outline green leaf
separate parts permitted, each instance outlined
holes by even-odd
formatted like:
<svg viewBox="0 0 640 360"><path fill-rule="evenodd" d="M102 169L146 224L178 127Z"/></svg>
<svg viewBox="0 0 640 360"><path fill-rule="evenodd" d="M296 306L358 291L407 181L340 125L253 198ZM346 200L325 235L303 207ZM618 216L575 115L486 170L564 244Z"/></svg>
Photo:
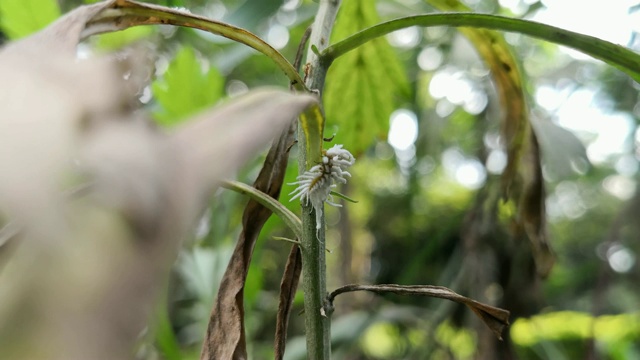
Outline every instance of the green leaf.
<svg viewBox="0 0 640 360"><path fill-rule="evenodd" d="M352 203L358 203L359 201L353 199L345 195L338 192L332 191L329 193L334 196L338 197Z"/></svg>
<svg viewBox="0 0 640 360"><path fill-rule="evenodd" d="M408 81L402 65L393 49L384 38L378 38L345 55L330 68L325 92L327 124L338 128L335 142L346 144L356 156L367 148L377 138L386 138L389 127L389 116L395 110L398 96L409 91ZM339 13L333 35L333 40L340 40L380 21L376 12L374 0L352 0L344 3Z"/></svg>
<svg viewBox="0 0 640 360"><path fill-rule="evenodd" d="M154 114L157 120L163 125L172 125L187 117L216 103L223 95L224 79L217 69L210 67L207 71L203 71L201 64L196 57L194 50L188 47L184 47L179 50L162 79L156 80L152 85L152 92L162 109Z"/></svg>
<svg viewBox="0 0 640 360"><path fill-rule="evenodd" d="M9 38L13 40L24 37L42 29L59 17L61 13L60 9L56 0L2 0L0 3L0 28Z"/></svg>
<svg viewBox="0 0 640 360"><path fill-rule="evenodd" d="M172 327L171 320L169 317L169 313L167 301L163 298L163 300L156 310L156 335L155 337L157 345L162 354L164 359L169 360L181 360L180 346Z"/></svg>
<svg viewBox="0 0 640 360"><path fill-rule="evenodd" d="M135 42L145 38L154 33L154 27L144 26L130 28L123 31L103 34L98 37L97 42L98 47L110 51L120 49Z"/></svg>

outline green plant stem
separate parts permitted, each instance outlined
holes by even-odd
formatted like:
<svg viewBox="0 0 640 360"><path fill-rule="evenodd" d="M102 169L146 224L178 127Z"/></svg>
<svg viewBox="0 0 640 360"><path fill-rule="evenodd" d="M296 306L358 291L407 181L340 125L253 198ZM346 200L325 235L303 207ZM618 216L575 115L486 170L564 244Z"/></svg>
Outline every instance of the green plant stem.
<svg viewBox="0 0 640 360"><path fill-rule="evenodd" d="M330 321L325 310L326 288L325 231L324 215L321 221L321 228L316 230L315 211L311 205L302 203L302 213L303 235L300 239L301 247L303 276L302 283L304 293L305 327L307 350L307 358L317 360L328 360L331 356L330 329ZM321 0L312 29L310 40L310 48L314 46L322 51L328 43L331 32L340 4L340 0ZM312 89L322 90L328 66L310 49L306 57L309 69L305 84L307 88ZM303 131L298 131L299 151L299 174L304 173L315 159L309 158L312 154L307 153L307 140Z"/></svg>
<svg viewBox="0 0 640 360"><path fill-rule="evenodd" d="M330 63L340 56L371 40L397 30L413 26L420 26L424 27L439 26L471 27L492 29L525 34L575 49L607 63L626 73L636 81L640 83L640 56L634 52L621 46L590 36L531 21L493 15L469 13L438 13L401 18L382 23L363 30L325 49L321 54L323 62Z"/></svg>
<svg viewBox="0 0 640 360"><path fill-rule="evenodd" d="M302 78L290 62L272 46L249 31L222 22L160 6L129 1L122 1L103 11L88 23L81 36L82 38L101 33L122 30L130 27L142 25L173 25L194 28L216 34L246 45L262 53L276 63L289 79L292 87L299 91L306 91ZM117 28L105 25L114 23L114 19L117 19Z"/></svg>
<svg viewBox="0 0 640 360"><path fill-rule="evenodd" d="M221 186L228 189L248 196L270 210L284 221L299 239L302 235L302 224L300 219L293 213L277 200L265 193L249 185L240 182L228 180L221 181Z"/></svg>

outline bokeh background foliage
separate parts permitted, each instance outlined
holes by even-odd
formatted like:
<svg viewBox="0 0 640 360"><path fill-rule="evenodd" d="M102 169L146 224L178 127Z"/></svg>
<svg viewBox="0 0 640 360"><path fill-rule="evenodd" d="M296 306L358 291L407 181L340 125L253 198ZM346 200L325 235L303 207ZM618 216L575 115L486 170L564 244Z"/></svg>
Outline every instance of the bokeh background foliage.
<svg viewBox="0 0 640 360"><path fill-rule="evenodd" d="M333 356L337 359L467 359L472 358L573 359L594 356L615 359L640 358L639 267L637 263L640 201L637 189L640 134L638 84L622 73L599 62L551 44L514 34L504 35L520 69L530 122L537 135L542 153L549 236L557 261L546 280L537 275L530 247L510 231L517 210L512 202L498 203L500 175L505 171L507 145L499 132L505 109L489 70L467 38L454 28L407 28L382 38L336 60L328 75L325 102L328 125L326 133L359 155L352 182L341 191L360 202L327 212L329 289L351 282L443 285L485 302L511 309L513 323L506 341L500 343L462 307L448 302L394 296L348 295L338 300L333 320ZM93 38L79 49L80 55L122 49L129 44L158 50L152 84L140 94L140 101L152 109L160 126L171 126L199 110L260 85L287 86L287 81L270 60L243 46L195 30L158 27L143 27ZM213 199L192 240L185 244L176 263L166 297L138 350L139 358L197 359L213 299L239 230L245 197L222 190ZM181 8L252 30L292 60L301 35L312 20L318 4L309 0L163 0L149 2ZM256 247L245 290L247 336L251 359L272 358L272 346L279 281L288 253L288 245L271 237L291 235L280 220L272 216ZM474 11L549 22L575 17L578 12L601 28L617 24L618 32L604 31L593 34L638 50L637 4L631 1L582 5L580 9L552 0L468 0L463 3ZM343 0L332 43L381 20L463 6L458 2L403 0ZM20 38L38 30L83 1L75 0L1 0L0 23L3 41ZM286 357L290 359L304 359L303 318L293 315ZM251 183L260 167L260 158L237 174L240 179ZM295 181L295 164L290 164L286 182ZM593 30L566 21L576 32ZM296 213L300 205L282 200ZM302 295L298 294L295 307L301 309Z"/></svg>

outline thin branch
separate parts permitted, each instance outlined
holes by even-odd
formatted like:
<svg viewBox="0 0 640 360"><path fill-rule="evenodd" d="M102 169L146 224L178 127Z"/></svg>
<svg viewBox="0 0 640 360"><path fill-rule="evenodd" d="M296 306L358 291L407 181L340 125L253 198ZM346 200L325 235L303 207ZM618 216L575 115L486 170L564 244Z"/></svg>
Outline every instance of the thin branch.
<svg viewBox="0 0 640 360"><path fill-rule="evenodd" d="M322 61L330 63L340 56L376 38L401 29L413 26L420 26L424 27L441 26L470 27L485 28L520 33L569 47L578 50L605 62L624 72L640 83L640 56L634 52L621 46L590 36L527 20L517 19L494 15L469 13L444 13L422 15L400 18L382 23L363 30L325 49L321 54Z"/></svg>
<svg viewBox="0 0 640 360"><path fill-rule="evenodd" d="M301 38L301 39L296 52L296 56L294 61L293 66L299 73L301 65L303 54L304 56L304 49L310 37L312 28L310 25L305 31Z"/></svg>
<svg viewBox="0 0 640 360"><path fill-rule="evenodd" d="M293 305L302 269L302 264L301 254L299 246L292 246L282 278L280 288L279 303L277 315L275 340L274 344L275 354L275 359L280 360L284 358L286 343L289 319Z"/></svg>
<svg viewBox="0 0 640 360"><path fill-rule="evenodd" d="M279 241L283 241L288 242L294 245L300 245L300 242L297 240L292 239L284 237L275 236L271 237L275 240Z"/></svg>
<svg viewBox="0 0 640 360"><path fill-rule="evenodd" d="M506 310L481 303L458 294L452 290L442 286L422 285L408 285L408 286L392 284L370 285L351 284L340 287L329 294L326 299L329 309L333 310L333 302L338 295L345 293L359 291L367 291L379 294L382 293L392 293L400 295L425 296L440 298L463 304L470 308L494 333L502 341L502 332L509 324L509 318L510 312Z"/></svg>

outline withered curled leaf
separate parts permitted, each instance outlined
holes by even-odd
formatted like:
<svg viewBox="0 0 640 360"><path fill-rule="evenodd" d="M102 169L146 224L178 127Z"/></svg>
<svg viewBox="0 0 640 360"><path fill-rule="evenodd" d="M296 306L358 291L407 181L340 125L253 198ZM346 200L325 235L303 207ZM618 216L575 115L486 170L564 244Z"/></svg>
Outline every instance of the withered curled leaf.
<svg viewBox="0 0 640 360"><path fill-rule="evenodd" d="M211 314L201 354L201 360L226 359L247 359L244 319L244 287L254 247L261 229L273 212L254 200L250 200L245 207L242 220L242 230L228 266L223 277ZM262 168L253 186L277 200L283 184L289 150L293 139L296 124L293 120L287 129L273 142Z"/></svg>
<svg viewBox="0 0 640 360"><path fill-rule="evenodd" d="M502 333L509 324L509 318L510 312L506 310L481 303L472 299L458 294L452 290L442 286L422 285L402 285L392 284L366 285L352 284L340 287L329 294L328 301L331 307L336 296L344 293L356 291L367 291L375 293L392 293L400 295L426 296L445 299L466 305L492 330L498 339L502 339Z"/></svg>

